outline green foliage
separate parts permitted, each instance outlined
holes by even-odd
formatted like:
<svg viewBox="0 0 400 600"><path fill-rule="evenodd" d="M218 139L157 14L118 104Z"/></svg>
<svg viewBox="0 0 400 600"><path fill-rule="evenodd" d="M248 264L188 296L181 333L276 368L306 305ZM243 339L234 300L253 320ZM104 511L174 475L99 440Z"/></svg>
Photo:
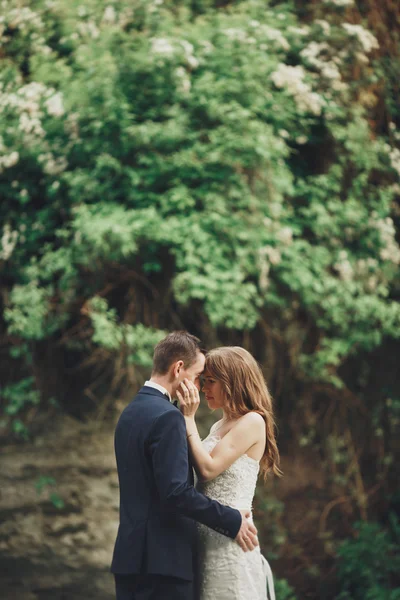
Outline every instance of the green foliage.
<svg viewBox="0 0 400 600"><path fill-rule="evenodd" d="M10 422L12 430L16 436L27 440L29 437L28 429L23 421L17 415L21 416L26 408L32 405L38 405L40 402L40 393L35 387L34 377L27 377L14 383L8 385L1 389L1 397L4 402L3 412L7 417L2 424L5 428Z"/></svg>
<svg viewBox="0 0 400 600"><path fill-rule="evenodd" d="M29 439L29 434L28 429L24 423L19 419L13 419L12 422L12 429L15 434L19 437L20 437L26 441Z"/></svg>
<svg viewBox="0 0 400 600"><path fill-rule="evenodd" d="M15 281L6 311L10 334L33 340L45 339L66 326L77 303L97 290L85 289L85 277L117 263L124 269L138 259L144 273L162 272L167 254L176 262L170 288L177 303L186 306L199 302L212 325L241 330L254 328L267 309L279 307L281 329L302 308L319 329L319 342L311 351L300 349L298 366L309 379L322 379L341 387L339 368L355 351L377 347L385 336L400 336L400 310L389 294L400 258L391 212L399 150L382 137L373 140L366 106L350 102L352 61L360 62L360 90L375 82L368 55L377 47L377 40L365 28L344 25L333 7L331 15L310 25L300 25L291 6L265 7L263 2L242 2L225 12L208 13L204 4L201 19L190 20L189 6L170 12L168 5L120 2L117 6L91 2L84 6L60 1L21 9L6 1L5 22L12 23L13 36L4 34L6 68L2 74L1 121L3 157L3 268ZM333 158L321 174L315 173L302 155L317 150L328 138L335 148ZM371 182L376 172L382 180L379 189ZM26 173L22 182L14 177L21 168ZM27 77L23 72L23 59L28 55Z"/></svg>
<svg viewBox="0 0 400 600"><path fill-rule="evenodd" d="M390 526L386 530L376 523L361 523L356 526L357 535L355 539L344 541L338 551L339 556L338 573L342 591L336 598L340 600L398 600L400 596L400 582L398 577L400 566L400 523L393 512L390 516Z"/></svg>
<svg viewBox="0 0 400 600"><path fill-rule="evenodd" d="M56 486L56 481L53 477L42 475L38 479L35 483L35 488L39 496L46 490L48 494L48 498L55 508L60 509L64 508L65 504L63 500L56 491L51 491L51 487L52 488Z"/></svg>
<svg viewBox="0 0 400 600"><path fill-rule="evenodd" d="M296 600L296 596L294 590L285 579L275 579L274 582L276 598L278 600Z"/></svg>
<svg viewBox="0 0 400 600"><path fill-rule="evenodd" d="M20 412L26 404L38 404L40 400L39 392L34 387L34 381L33 377L27 377L27 378L20 380L16 383L7 386L2 389L1 395L7 402L5 409L6 414L10 415L14 415Z"/></svg>
<svg viewBox="0 0 400 600"><path fill-rule="evenodd" d="M46 489L49 486L53 486L57 484L54 478L49 476L41 476L35 483L35 488L38 494L41 494L45 488Z"/></svg>
<svg viewBox="0 0 400 600"><path fill-rule="evenodd" d="M285 508L284 503L279 500L274 496L265 497L264 492L261 487L256 489L256 509L262 517L263 527L263 537L268 540L268 553L267 558L275 560L279 555L282 547L287 540L287 536L283 526L282 519Z"/></svg>
<svg viewBox="0 0 400 600"><path fill-rule="evenodd" d="M134 326L127 324L119 325L118 322L116 311L108 308L106 300L99 297L94 297L89 304L89 312L93 327L93 342L108 350L113 351L120 350L122 346L126 346L129 352L128 361L134 364L147 367L151 366L154 347L166 334L166 332L147 328L140 324Z"/></svg>
<svg viewBox="0 0 400 600"><path fill-rule="evenodd" d="M53 327L47 323L50 310L51 290L43 286L39 286L37 281L31 281L23 286L15 285L11 294L12 309L6 309L4 315L9 324L9 333L17 335L26 340L39 340L44 338L52 332Z"/></svg>

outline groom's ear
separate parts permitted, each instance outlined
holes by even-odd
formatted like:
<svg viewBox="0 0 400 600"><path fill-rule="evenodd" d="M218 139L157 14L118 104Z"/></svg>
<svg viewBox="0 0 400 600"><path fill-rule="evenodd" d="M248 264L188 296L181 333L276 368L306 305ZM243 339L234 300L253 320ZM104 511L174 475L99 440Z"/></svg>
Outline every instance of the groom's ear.
<svg viewBox="0 0 400 600"><path fill-rule="evenodd" d="M181 372L184 367L184 362L181 360L178 361L172 365L172 371L174 379L177 379L181 373Z"/></svg>

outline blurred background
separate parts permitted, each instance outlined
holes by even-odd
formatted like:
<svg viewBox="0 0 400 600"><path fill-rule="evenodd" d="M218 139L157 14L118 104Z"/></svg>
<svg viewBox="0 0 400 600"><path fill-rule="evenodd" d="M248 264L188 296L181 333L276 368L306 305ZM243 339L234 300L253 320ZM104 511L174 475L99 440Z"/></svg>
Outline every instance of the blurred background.
<svg viewBox="0 0 400 600"><path fill-rule="evenodd" d="M113 431L119 414L149 374L153 347L169 330L186 329L202 338L208 348L228 344L243 345L259 360L275 401L284 478L259 482L254 510L263 552L271 562L279 600L398 600L400 596L399 452L400 394L400 247L400 3L396 0L54 0L0 1L0 380L0 587L3 600L107 600L113 598L113 581L108 572L118 519L118 490L113 451ZM199 417L202 434L219 417L202 406Z"/></svg>

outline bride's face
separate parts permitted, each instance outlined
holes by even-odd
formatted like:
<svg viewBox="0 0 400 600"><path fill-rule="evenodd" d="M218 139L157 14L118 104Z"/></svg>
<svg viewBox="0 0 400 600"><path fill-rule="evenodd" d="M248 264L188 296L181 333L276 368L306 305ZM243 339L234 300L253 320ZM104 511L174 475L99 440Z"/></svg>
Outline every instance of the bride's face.
<svg viewBox="0 0 400 600"><path fill-rule="evenodd" d="M208 406L211 410L212 409L222 408L224 404L224 400L225 396L221 382L218 380L206 369L203 375L203 382L202 391L204 392Z"/></svg>

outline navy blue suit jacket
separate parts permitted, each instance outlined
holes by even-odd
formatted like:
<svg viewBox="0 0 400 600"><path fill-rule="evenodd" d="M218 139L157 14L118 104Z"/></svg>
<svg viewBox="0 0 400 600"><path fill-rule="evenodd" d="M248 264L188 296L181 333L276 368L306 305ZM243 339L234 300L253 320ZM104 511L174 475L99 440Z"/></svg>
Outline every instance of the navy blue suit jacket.
<svg viewBox="0 0 400 600"><path fill-rule="evenodd" d="M117 574L155 574L178 577L188 580L193 579L193 554L196 544L196 526L194 521L198 521L231 538L235 538L241 526L241 516L239 511L222 505L196 491L193 485L193 472L189 458L184 417L162 392L145 385L135 398L123 411L117 425L115 435L115 448L120 488L120 523L113 556L111 571Z"/></svg>

